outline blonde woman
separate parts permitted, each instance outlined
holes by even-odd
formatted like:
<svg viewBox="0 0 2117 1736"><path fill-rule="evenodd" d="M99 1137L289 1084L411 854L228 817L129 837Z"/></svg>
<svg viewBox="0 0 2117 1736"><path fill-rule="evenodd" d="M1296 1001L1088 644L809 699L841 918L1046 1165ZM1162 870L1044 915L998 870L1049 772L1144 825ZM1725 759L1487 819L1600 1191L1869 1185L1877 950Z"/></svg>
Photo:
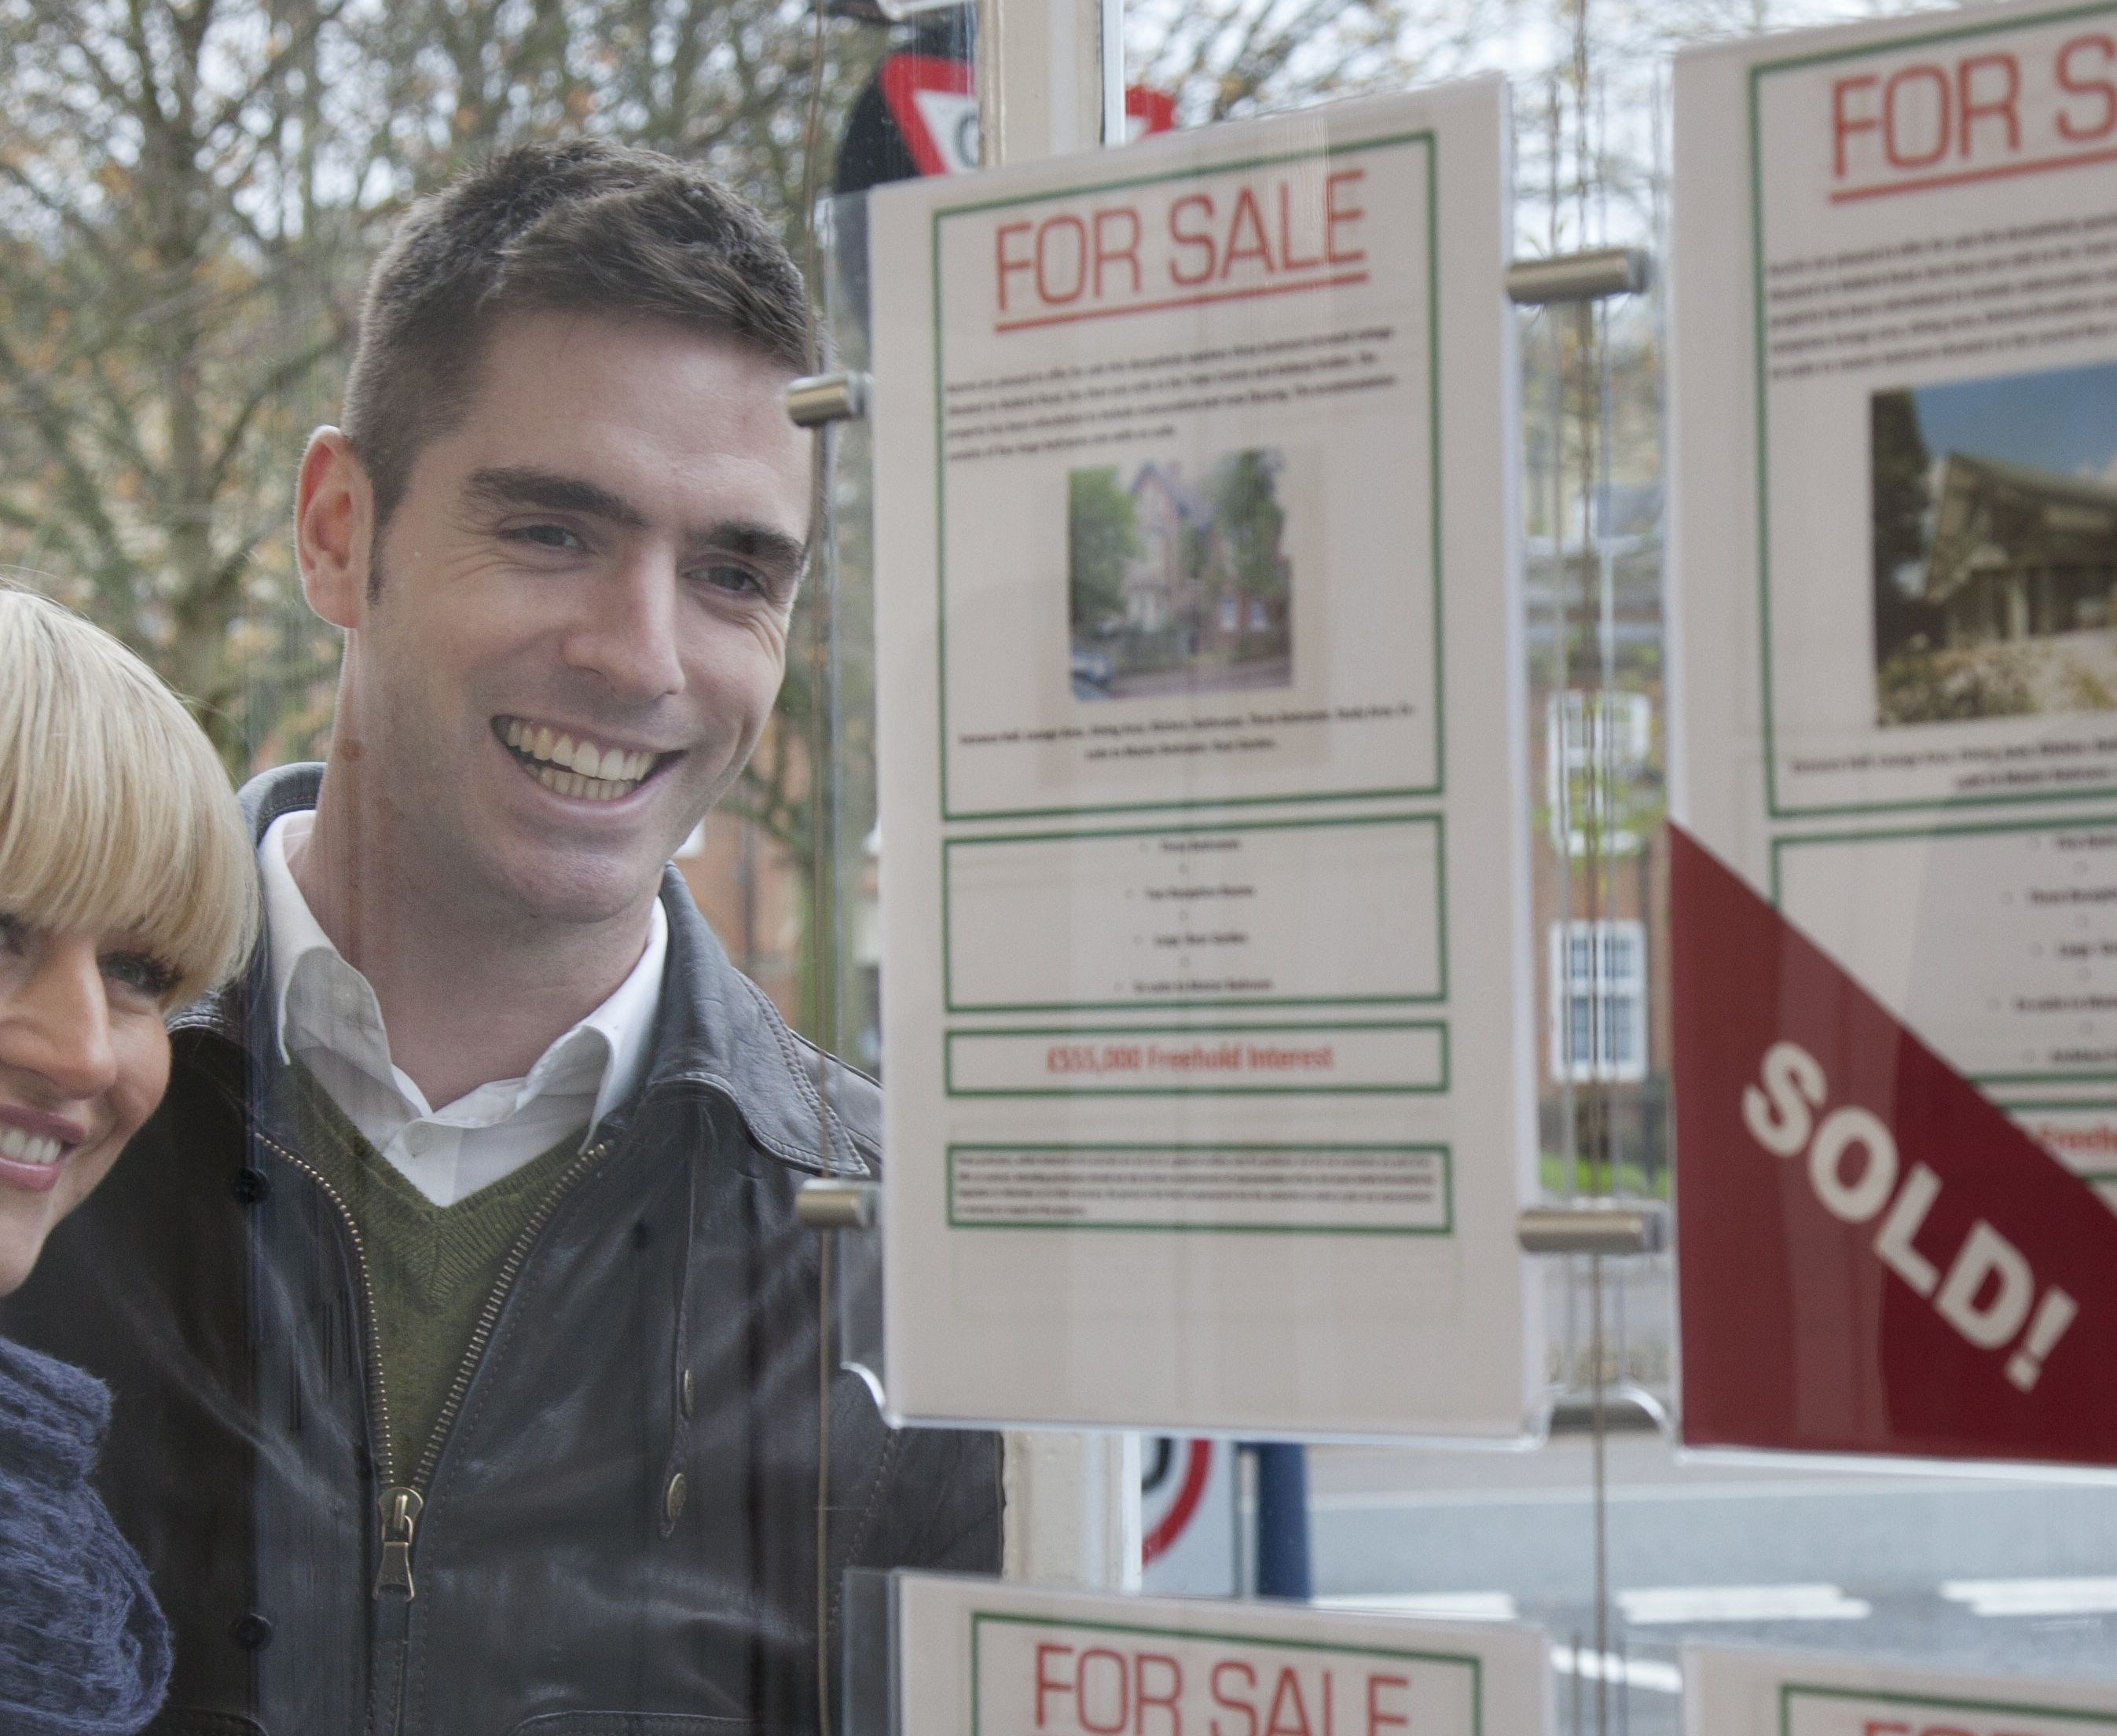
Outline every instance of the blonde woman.
<svg viewBox="0 0 2117 1736"><path fill-rule="evenodd" d="M167 688L118 642L46 599L0 582L0 1296L24 1282L53 1228L95 1187L161 1099L170 1068L165 1016L233 971L254 933L255 870L231 790L207 741ZM136 1732L155 1714L169 1675L168 1634L141 1563L85 1480L108 1419L110 1397L90 1375L0 1338L0 1729L18 1736Z"/></svg>

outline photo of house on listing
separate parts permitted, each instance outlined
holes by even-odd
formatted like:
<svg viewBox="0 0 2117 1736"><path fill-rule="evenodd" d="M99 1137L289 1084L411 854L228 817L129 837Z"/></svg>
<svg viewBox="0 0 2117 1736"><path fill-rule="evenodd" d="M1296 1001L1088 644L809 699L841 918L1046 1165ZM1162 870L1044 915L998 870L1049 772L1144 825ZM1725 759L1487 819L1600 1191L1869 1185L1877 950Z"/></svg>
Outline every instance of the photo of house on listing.
<svg viewBox="0 0 2117 1736"><path fill-rule="evenodd" d="M2097 365L1879 393L1871 398L1873 594L1878 722L1893 725L2046 713L2117 709L2117 365Z"/></svg>
<svg viewBox="0 0 2117 1736"><path fill-rule="evenodd" d="M1221 455L1196 483L1173 461L1077 469L1068 475L1070 681L1075 698L1088 701L1287 686L1292 681L1291 566L1284 552L1289 515L1281 495L1288 456L1275 448L1248 448Z"/></svg>

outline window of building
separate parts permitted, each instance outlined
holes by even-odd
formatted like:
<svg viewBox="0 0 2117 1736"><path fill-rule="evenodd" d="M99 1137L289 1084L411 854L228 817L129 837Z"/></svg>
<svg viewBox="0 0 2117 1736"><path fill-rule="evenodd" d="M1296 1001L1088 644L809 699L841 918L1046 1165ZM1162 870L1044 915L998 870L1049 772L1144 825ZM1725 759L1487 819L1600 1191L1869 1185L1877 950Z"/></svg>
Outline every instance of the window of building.
<svg viewBox="0 0 2117 1736"><path fill-rule="evenodd" d="M1552 1017L1549 1064L1553 1081L1635 1083L1646 1078L1647 986L1644 926L1636 920L1556 921L1549 928Z"/></svg>
<svg viewBox="0 0 2117 1736"><path fill-rule="evenodd" d="M1652 747L1652 702L1646 694L1631 691L1571 690L1550 696L1546 709L1546 797L1553 847L1573 857L1589 854L1591 833L1600 833L1600 851L1606 855L1628 855L1641 848L1640 829L1629 824L1625 796L1646 766Z"/></svg>

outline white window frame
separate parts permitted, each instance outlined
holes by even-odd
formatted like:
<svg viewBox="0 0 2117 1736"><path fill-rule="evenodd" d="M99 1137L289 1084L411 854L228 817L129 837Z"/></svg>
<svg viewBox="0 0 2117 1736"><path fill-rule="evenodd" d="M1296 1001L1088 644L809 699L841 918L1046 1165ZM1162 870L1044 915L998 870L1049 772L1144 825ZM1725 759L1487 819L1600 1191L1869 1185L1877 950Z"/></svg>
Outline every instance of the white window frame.
<svg viewBox="0 0 2117 1736"><path fill-rule="evenodd" d="M1547 1041L1551 1076L1554 1083L1640 1083L1647 1077L1649 1019L1645 924L1637 919L1563 920L1552 923L1548 930L1549 1013ZM1572 1038L1575 1013L1584 1007L1588 1016L1588 1054L1575 1055ZM1610 1053L1613 1037L1629 1034L1622 1053ZM1574 969L1577 951L1587 966L1584 974ZM1622 1022L1610 1015L1621 1008Z"/></svg>
<svg viewBox="0 0 2117 1736"><path fill-rule="evenodd" d="M1635 853L1643 842L1635 833L1615 826L1617 792L1641 775L1652 750L1652 701L1646 693L1574 689L1551 695L1547 703L1546 782L1552 846L1562 855L1578 856L1587 853L1590 817L1598 823L1605 855Z"/></svg>

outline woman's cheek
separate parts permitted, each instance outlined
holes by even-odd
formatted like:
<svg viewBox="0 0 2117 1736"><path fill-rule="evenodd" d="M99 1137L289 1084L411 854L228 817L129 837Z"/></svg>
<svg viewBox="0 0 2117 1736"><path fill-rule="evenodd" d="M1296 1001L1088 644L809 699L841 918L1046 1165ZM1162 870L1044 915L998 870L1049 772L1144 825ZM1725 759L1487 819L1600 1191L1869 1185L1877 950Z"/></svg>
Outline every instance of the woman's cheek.
<svg viewBox="0 0 2117 1736"><path fill-rule="evenodd" d="M115 1130L120 1133L119 1146L130 1139L158 1106L168 1085L171 1064L171 1048L168 1032L158 1009L151 1013L143 1013L127 1016L118 1078L113 1088Z"/></svg>

